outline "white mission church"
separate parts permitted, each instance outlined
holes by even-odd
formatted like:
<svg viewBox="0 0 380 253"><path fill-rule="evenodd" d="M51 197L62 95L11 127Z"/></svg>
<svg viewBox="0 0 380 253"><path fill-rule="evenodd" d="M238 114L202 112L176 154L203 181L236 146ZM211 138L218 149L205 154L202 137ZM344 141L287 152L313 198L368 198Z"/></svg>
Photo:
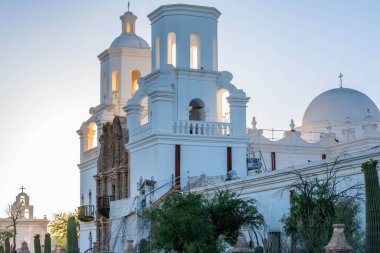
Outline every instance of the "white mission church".
<svg viewBox="0 0 380 253"><path fill-rule="evenodd" d="M77 132L80 137L80 198L79 217L81 224L80 251L84 252L93 246L100 251L125 252L129 246L137 246L145 234L137 232L137 212L175 190L211 191L224 186L240 192L242 197L253 197L259 201L259 206L269 226L269 231L275 234L282 229L280 218L289 210L289 193L278 194L279 190L294 182L294 175L290 172L295 170L317 174L321 174L340 156L341 175L349 175L357 182L364 181L359 166L369 158L380 159L380 132L376 129L380 119L380 113L374 102L366 95L356 90L341 87L327 91L317 96L306 109L301 126L297 127L291 122L289 131L285 131L282 138L275 141L265 137L253 117L251 128L246 128L246 106L250 98L232 83L232 73L218 70L218 52L217 25L220 12L212 7L179 4L160 6L148 15L151 22L152 46L136 34L136 16L128 10L121 18L121 34L98 57L100 61L100 104L89 109L91 116L81 126Z"/></svg>

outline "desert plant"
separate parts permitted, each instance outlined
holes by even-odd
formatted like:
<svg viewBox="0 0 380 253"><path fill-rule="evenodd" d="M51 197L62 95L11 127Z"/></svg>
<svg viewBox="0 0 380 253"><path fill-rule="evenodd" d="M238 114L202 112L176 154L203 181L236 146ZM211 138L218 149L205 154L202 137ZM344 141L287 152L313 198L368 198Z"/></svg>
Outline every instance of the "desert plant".
<svg viewBox="0 0 380 253"><path fill-rule="evenodd" d="M67 253L79 253L78 242L77 227L75 217L72 216L68 218L67 227Z"/></svg>
<svg viewBox="0 0 380 253"><path fill-rule="evenodd" d="M138 252L143 253L148 253L150 252L149 247L149 243L147 239L141 239L140 242L139 247L140 251Z"/></svg>
<svg viewBox="0 0 380 253"><path fill-rule="evenodd" d="M49 233L47 233L45 234L44 243L44 253L51 253L51 238Z"/></svg>
<svg viewBox="0 0 380 253"><path fill-rule="evenodd" d="M378 177L377 167L378 161L370 159L370 160L362 164L361 168L364 173L365 188L366 200L365 204L366 210L366 253L380 253L380 196L379 178Z"/></svg>
<svg viewBox="0 0 380 253"><path fill-rule="evenodd" d="M353 183L349 177L343 176L338 177L339 167L336 167L338 161L338 157L333 166L326 166L326 178L319 175L307 173L303 173L298 171L292 172L297 180L286 188L287 191L292 190L290 198L290 212L281 219L284 226L285 235L291 237L291 248L293 252L320 253L325 252L322 245L327 245L332 236L332 232L331 228L332 224L345 223L347 228L345 232L347 239L350 243L355 236L356 239L360 229L360 221L357 216L360 212L360 204L362 193L362 185L357 183Z"/></svg>
<svg viewBox="0 0 380 253"><path fill-rule="evenodd" d="M10 253L10 241L8 236L6 239L5 237L4 247L5 249L5 253Z"/></svg>
<svg viewBox="0 0 380 253"><path fill-rule="evenodd" d="M257 246L256 248L255 246L254 253L263 253L264 251L263 247L261 246Z"/></svg>
<svg viewBox="0 0 380 253"><path fill-rule="evenodd" d="M40 236L41 235L37 234L34 237L34 252L37 253L41 253L41 249Z"/></svg>

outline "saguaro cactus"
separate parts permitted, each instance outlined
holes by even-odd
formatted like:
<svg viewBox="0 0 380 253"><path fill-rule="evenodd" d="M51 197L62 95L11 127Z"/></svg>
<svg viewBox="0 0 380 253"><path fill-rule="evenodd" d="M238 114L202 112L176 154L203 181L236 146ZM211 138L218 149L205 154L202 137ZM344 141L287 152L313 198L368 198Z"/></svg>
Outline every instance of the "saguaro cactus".
<svg viewBox="0 0 380 253"><path fill-rule="evenodd" d="M366 253L380 253L380 196L380 189L377 168L378 161L370 159L370 160L362 164L361 168L364 173L365 186L366 202L365 204L366 208Z"/></svg>
<svg viewBox="0 0 380 253"><path fill-rule="evenodd" d="M257 246L256 248L255 246L254 253L263 253L264 251L263 247L261 246Z"/></svg>
<svg viewBox="0 0 380 253"><path fill-rule="evenodd" d="M44 243L44 253L51 253L51 238L49 233L47 233L45 234Z"/></svg>
<svg viewBox="0 0 380 253"><path fill-rule="evenodd" d="M75 217L71 216L72 217L69 217L67 225L67 253L79 253L78 243L77 228Z"/></svg>
<svg viewBox="0 0 380 253"><path fill-rule="evenodd" d="M34 237L34 252L37 253L41 253L41 249L40 236L41 235L37 234Z"/></svg>
<svg viewBox="0 0 380 253"><path fill-rule="evenodd" d="M5 253L10 253L10 241L8 236L5 240L4 247L5 245Z"/></svg>

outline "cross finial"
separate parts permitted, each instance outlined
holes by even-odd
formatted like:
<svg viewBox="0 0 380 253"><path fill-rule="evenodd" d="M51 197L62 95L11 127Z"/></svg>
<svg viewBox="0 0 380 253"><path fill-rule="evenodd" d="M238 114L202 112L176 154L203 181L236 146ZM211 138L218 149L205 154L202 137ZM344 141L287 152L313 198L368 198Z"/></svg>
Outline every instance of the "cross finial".
<svg viewBox="0 0 380 253"><path fill-rule="evenodd" d="M339 76L338 76L340 80L340 88L342 88L343 80L343 74L340 72Z"/></svg>
<svg viewBox="0 0 380 253"><path fill-rule="evenodd" d="M20 189L22 190L22 194L24 189L27 189L23 187L23 184L21 188Z"/></svg>
<svg viewBox="0 0 380 253"><path fill-rule="evenodd" d="M128 1L128 6L127 4L128 8L128 12L129 11L130 5L130 1Z"/></svg>

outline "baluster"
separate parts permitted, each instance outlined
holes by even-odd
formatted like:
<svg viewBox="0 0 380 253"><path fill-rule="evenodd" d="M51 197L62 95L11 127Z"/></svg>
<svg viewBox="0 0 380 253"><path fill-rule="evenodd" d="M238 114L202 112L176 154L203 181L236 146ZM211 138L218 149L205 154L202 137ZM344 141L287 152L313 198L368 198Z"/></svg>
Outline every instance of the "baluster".
<svg viewBox="0 0 380 253"><path fill-rule="evenodd" d="M183 126L182 122L178 122L178 134L182 134L183 130Z"/></svg>

